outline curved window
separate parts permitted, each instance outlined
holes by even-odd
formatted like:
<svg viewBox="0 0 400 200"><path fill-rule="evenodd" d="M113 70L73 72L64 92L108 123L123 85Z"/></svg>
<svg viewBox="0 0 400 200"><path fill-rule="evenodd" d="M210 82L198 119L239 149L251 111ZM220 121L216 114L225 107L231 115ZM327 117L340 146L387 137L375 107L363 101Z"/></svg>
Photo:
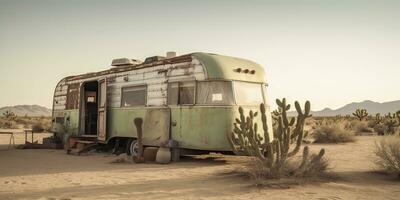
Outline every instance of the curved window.
<svg viewBox="0 0 400 200"><path fill-rule="evenodd" d="M207 81L205 82L198 82L197 85L197 91L196 104L211 105L235 105L234 100L232 86L232 82L224 81Z"/></svg>
<svg viewBox="0 0 400 200"><path fill-rule="evenodd" d="M252 83L236 81L234 83L237 104L240 105L258 105L264 102L262 87L262 84L256 83Z"/></svg>

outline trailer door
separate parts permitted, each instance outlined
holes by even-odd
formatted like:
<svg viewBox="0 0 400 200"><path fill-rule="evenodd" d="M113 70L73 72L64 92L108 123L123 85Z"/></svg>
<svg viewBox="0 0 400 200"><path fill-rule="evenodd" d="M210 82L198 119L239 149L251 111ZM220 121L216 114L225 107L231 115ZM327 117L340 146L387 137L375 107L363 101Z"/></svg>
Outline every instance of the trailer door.
<svg viewBox="0 0 400 200"><path fill-rule="evenodd" d="M97 129L98 137L98 141L103 142L105 142L106 138L106 133L107 127L106 129L107 119L107 115L106 117L107 109L107 81L105 77L104 79L100 79L98 82L98 96L99 100L98 109L98 131Z"/></svg>

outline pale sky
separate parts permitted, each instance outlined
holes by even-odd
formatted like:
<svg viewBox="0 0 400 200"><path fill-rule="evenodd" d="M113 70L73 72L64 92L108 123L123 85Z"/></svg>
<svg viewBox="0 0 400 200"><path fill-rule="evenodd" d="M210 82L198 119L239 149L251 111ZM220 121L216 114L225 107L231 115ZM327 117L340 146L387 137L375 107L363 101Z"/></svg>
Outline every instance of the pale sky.
<svg viewBox="0 0 400 200"><path fill-rule="evenodd" d="M382 102L400 99L400 1L358 1L346 0L302 1L298 0L288 1L211 1L100 1L84 1L64 0L34 1L0 0L0 106L23 104L38 104L51 108L54 87L62 77L107 69L113 58L125 57L142 59L154 55L164 55L168 51L177 51L180 55L193 52L207 52L228 55L250 59L264 66L269 80L270 102L277 98L286 97L290 100L311 101L313 110L319 110L326 107L337 108L351 102L367 100Z"/></svg>

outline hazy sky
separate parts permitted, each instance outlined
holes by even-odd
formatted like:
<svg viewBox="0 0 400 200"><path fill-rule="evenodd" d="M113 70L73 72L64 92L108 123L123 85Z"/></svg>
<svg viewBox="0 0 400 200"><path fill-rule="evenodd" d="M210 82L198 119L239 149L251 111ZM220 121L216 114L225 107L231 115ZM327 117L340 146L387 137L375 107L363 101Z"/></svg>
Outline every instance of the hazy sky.
<svg viewBox="0 0 400 200"><path fill-rule="evenodd" d="M65 76L108 69L113 58L122 57L137 58L143 60L146 56L164 55L166 51L175 51L181 54L202 51L247 58L257 62L265 67L269 81L271 101L278 97L286 97L290 100L311 100L314 111L328 107L335 108L354 101L372 100L381 102L400 99L400 1L354 1L348 0L294 1L199 1L82 1L64 0L36 1L0 0L0 106L20 104L37 104L51 107L54 88L57 82Z"/></svg>

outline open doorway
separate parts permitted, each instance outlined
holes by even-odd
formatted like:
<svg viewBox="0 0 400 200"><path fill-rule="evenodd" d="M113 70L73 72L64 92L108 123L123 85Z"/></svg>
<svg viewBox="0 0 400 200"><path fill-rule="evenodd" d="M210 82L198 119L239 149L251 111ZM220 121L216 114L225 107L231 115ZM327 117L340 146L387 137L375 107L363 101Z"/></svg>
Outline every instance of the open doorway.
<svg viewBox="0 0 400 200"><path fill-rule="evenodd" d="M82 128L84 128L84 135L96 136L97 135L98 111L98 82L96 81L90 81L92 82L87 82L82 86L83 92L83 96L84 98L82 102L82 108L84 108L80 111L83 112L83 117L82 121L83 123Z"/></svg>

